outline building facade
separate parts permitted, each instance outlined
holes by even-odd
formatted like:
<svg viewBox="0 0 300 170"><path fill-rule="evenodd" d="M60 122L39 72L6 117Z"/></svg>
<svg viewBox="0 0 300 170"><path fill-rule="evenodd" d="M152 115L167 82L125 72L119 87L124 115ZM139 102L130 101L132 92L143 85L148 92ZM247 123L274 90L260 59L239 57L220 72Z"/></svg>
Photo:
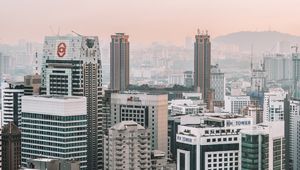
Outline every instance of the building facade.
<svg viewBox="0 0 300 170"><path fill-rule="evenodd" d="M273 55L264 56L264 64L267 78L267 82L275 81L290 80L292 79L293 75L293 67L290 67L293 65L291 56L286 56L282 54L271 54Z"/></svg>
<svg viewBox="0 0 300 170"><path fill-rule="evenodd" d="M194 85L194 76L193 71L185 71L184 74L184 86L189 87L193 87Z"/></svg>
<svg viewBox="0 0 300 170"><path fill-rule="evenodd" d="M33 75L28 75L24 76L24 95L39 95L40 93L41 80L41 76L37 74Z"/></svg>
<svg viewBox="0 0 300 170"><path fill-rule="evenodd" d="M224 106L225 88L225 79L223 71L222 73L221 71L218 64L211 66L211 80L210 78L211 84L211 88L214 89L214 105L219 106Z"/></svg>
<svg viewBox="0 0 300 170"><path fill-rule="evenodd" d="M117 34L111 36L110 51L110 85L111 89L123 91L127 89L129 84L129 63L130 59L129 54L129 42L128 40L129 36L124 34L125 33L115 33Z"/></svg>
<svg viewBox="0 0 300 170"><path fill-rule="evenodd" d="M181 125L178 126L178 132L176 136L177 148L177 170L208 170L219 169L223 170L227 169L238 169L240 160L239 147L240 140L239 139L239 131L242 129L249 128L252 124L252 119L239 116L235 116L223 114L219 114L209 113L210 114L205 116L191 117L189 120L193 119L194 123L187 123L181 122Z"/></svg>
<svg viewBox="0 0 300 170"><path fill-rule="evenodd" d="M264 66L261 67L263 68L252 69L251 72L251 91L256 92L262 92L266 90L266 73L264 69Z"/></svg>
<svg viewBox="0 0 300 170"><path fill-rule="evenodd" d="M256 105L251 104L242 109L244 111L242 111L244 116L251 117L253 120L253 124L255 124L262 123L264 119L263 118L263 109L260 107Z"/></svg>
<svg viewBox="0 0 300 170"><path fill-rule="evenodd" d="M285 99L287 94L283 89L279 88L280 89L270 89L270 91L268 93L264 93L264 104L263 108L264 122L279 121L283 121L284 119L284 99Z"/></svg>
<svg viewBox="0 0 300 170"><path fill-rule="evenodd" d="M6 56L1 53L0 54L0 83L3 79L3 75L6 74L10 73L9 72L10 62L10 57L8 56Z"/></svg>
<svg viewBox="0 0 300 170"><path fill-rule="evenodd" d="M1 87L1 99L2 113L0 117L1 117L1 126L7 124L7 123L12 121L15 125L19 126L21 122L21 98L24 94L24 85L19 83L3 83Z"/></svg>
<svg viewBox="0 0 300 170"><path fill-rule="evenodd" d="M151 131L151 150L160 150L167 153L168 149L168 138L167 129L168 117L167 119L168 113L168 102L167 95L163 94L155 94L135 93L127 92L129 93L122 92L124 93L115 93L111 95L111 118L112 126L123 121L127 121L131 120L136 122Z"/></svg>
<svg viewBox="0 0 300 170"><path fill-rule="evenodd" d="M104 170L110 170L112 169L117 170L129 170L133 169L150 170L151 168L151 155L150 134L151 136L150 130L146 129L142 126L133 121L123 121L116 124L109 129L108 133L105 137L105 144L104 149L105 155L105 159Z"/></svg>
<svg viewBox="0 0 300 170"><path fill-rule="evenodd" d="M300 146L300 141L298 140L300 136L300 127L298 126L300 123L300 100L296 99L291 99L289 103L289 112L288 131L287 135L288 139L289 161L286 162L289 163L289 168L293 170L295 170L300 169L300 148L297 146Z"/></svg>
<svg viewBox="0 0 300 170"><path fill-rule="evenodd" d="M183 99L179 100L174 100L170 101L169 108L169 112L172 116L177 115L195 114L203 113L205 109L202 105L202 107L194 102L190 99Z"/></svg>
<svg viewBox="0 0 300 170"><path fill-rule="evenodd" d="M12 122L9 122L9 123L3 126L2 131L2 141L1 139L2 145L2 169L13 170L15 170L21 167L21 132L19 128Z"/></svg>
<svg viewBox="0 0 300 170"><path fill-rule="evenodd" d="M42 84L41 86L42 94L52 95L85 96L87 99L87 113L88 129L87 133L88 139L88 169L101 169L103 164L103 115L101 110L102 108L102 70L98 37L94 36L79 36L49 36L45 38L43 50L42 75Z"/></svg>
<svg viewBox="0 0 300 170"><path fill-rule="evenodd" d="M28 162L28 167L33 169L46 170L80 170L80 163L79 161L69 160L50 159L47 158L39 158L35 159L29 159ZM23 169L26 170L26 168ZM22 168L21 170L23 170Z"/></svg>
<svg viewBox="0 0 300 170"><path fill-rule="evenodd" d="M198 33L195 37L194 50L194 87L195 91L200 92L201 92L204 100L207 100L208 95L208 91L211 89L210 81L211 75L210 77L211 57L211 49L210 36L206 33L207 34L201 33L198 29Z"/></svg>
<svg viewBox="0 0 300 170"><path fill-rule="evenodd" d="M250 96L225 96L225 111L231 113L236 114L240 114L242 113L242 109L246 107L251 104L251 101Z"/></svg>
<svg viewBox="0 0 300 170"><path fill-rule="evenodd" d="M87 116L86 99L85 97L61 96L24 96L22 99L22 133L21 137L22 145L22 165L27 167L27 162L29 159L46 158L80 161L80 169L87 169Z"/></svg>
<svg viewBox="0 0 300 170"><path fill-rule="evenodd" d="M283 121L279 122L268 122L261 124L256 125L249 129L244 129L240 131L241 136L240 153L241 156L240 169L247 170L254 170L252 169L261 170L281 170L285 169L285 147L284 126L284 122Z"/></svg>

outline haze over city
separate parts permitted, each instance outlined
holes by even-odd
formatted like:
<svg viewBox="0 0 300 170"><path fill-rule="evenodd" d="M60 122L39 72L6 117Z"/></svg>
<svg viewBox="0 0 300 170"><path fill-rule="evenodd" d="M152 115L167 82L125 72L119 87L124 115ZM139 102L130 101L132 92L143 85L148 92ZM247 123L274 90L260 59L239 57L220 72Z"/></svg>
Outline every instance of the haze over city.
<svg viewBox="0 0 300 170"><path fill-rule="evenodd" d="M135 0L125 1L121 0L101 1L92 0L82 1L63 0L45 1L25 0L27 1L10 0L12 1L2 1L0 7L0 19L1 23L0 32L0 43L16 43L21 39L25 39L31 41L42 42L45 35L53 35L59 32L61 35L68 34L73 30L84 35L98 35L101 41L108 41L111 34L117 32L125 32L129 34L132 42L137 43L149 43L158 41L176 44L183 44L185 36L194 36L198 27L202 30L208 30L212 38L234 32L243 31L262 31L273 30L300 36L300 17L299 12L300 1L294 0L283 1L281 0L227 0L223 1L215 0L209 1L189 0L185 1L179 0L159 0L145 1Z"/></svg>
<svg viewBox="0 0 300 170"><path fill-rule="evenodd" d="M12 0L0 2L0 170L159 170L300 170L300 51L300 0L294 0L154 0L88 0L84 1L68 0Z"/></svg>

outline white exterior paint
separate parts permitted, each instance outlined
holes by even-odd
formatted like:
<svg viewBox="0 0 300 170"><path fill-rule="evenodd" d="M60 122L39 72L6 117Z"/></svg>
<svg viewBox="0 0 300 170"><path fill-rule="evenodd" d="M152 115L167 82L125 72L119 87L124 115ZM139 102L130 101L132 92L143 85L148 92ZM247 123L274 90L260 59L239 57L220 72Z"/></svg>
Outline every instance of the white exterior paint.
<svg viewBox="0 0 300 170"><path fill-rule="evenodd" d="M247 106L251 104L250 96L225 96L225 111L231 113L236 114L240 114L242 108Z"/></svg>

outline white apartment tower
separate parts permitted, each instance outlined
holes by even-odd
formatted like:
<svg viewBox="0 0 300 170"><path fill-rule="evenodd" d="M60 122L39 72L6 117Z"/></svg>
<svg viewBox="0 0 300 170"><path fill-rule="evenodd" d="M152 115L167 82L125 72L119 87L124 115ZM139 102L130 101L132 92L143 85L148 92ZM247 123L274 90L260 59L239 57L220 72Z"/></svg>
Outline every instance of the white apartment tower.
<svg viewBox="0 0 300 170"><path fill-rule="evenodd" d="M123 121L127 121L131 120L136 122L151 131L151 150L160 150L168 154L168 134L167 130L168 122L168 102L167 95L163 94L155 94L135 93L125 92L123 93L113 93L111 96L111 120L112 126Z"/></svg>
<svg viewBox="0 0 300 170"><path fill-rule="evenodd" d="M110 170L112 169L117 170L127 170L136 169L147 170L151 169L151 159L150 161L151 156L150 137L150 130L146 129L142 126L133 121L123 121L116 124L109 129L107 135L105 135L104 156L105 157L104 162L104 170Z"/></svg>
<svg viewBox="0 0 300 170"><path fill-rule="evenodd" d="M99 43L97 36L83 36L79 35L77 36L48 36L45 38L43 50L42 75L41 73L42 78L41 87L42 94L52 95L85 96L87 99L87 115L88 129L87 133L88 147L87 157L88 163L88 169L102 169L103 161L103 131L102 127L103 123L101 107L102 103L101 101L102 95L102 74Z"/></svg>
<svg viewBox="0 0 300 170"><path fill-rule="evenodd" d="M264 94L264 105L263 110L264 122L279 121L283 121L284 119L284 99L285 99L287 94L284 90L280 88L275 88L277 89L270 89L270 91L269 92Z"/></svg>
<svg viewBox="0 0 300 170"><path fill-rule="evenodd" d="M22 131L21 136L21 161L23 166L26 166L28 159L45 158L80 161L80 169L83 170L87 169L87 117L86 98L77 96L23 96L22 101L22 122L21 127Z"/></svg>

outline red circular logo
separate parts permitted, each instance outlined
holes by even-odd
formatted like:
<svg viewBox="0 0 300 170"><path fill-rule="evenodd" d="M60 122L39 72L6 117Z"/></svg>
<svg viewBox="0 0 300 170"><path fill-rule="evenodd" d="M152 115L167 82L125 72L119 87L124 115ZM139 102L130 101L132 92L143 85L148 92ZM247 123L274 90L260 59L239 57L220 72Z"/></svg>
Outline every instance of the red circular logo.
<svg viewBox="0 0 300 170"><path fill-rule="evenodd" d="M66 44L62 42L61 44L60 42L57 48L57 54L59 57L63 57L66 53Z"/></svg>

